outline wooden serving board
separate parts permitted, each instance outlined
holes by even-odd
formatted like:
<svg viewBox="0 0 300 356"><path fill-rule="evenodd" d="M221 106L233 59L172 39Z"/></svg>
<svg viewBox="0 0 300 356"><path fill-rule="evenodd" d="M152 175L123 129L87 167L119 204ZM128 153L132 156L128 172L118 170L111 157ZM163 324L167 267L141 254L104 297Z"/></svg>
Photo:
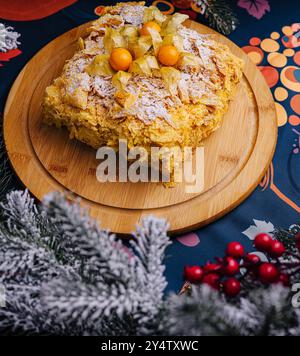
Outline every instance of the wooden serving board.
<svg viewBox="0 0 300 356"><path fill-rule="evenodd" d="M275 107L270 90L260 72L241 49L224 37L210 29L193 21L187 21L185 25L202 33L214 34L220 42L227 44L235 55L243 59L246 64L242 81L238 88L236 98L231 104L221 128L204 142L205 152L205 190L200 194L186 194L184 184L180 184L172 189L167 189L156 183L99 183L96 178L96 168L99 164L94 150L74 140L69 140L67 130L47 126L42 123L41 104L45 88L59 75L66 59L74 54L78 37L85 35L87 24L74 29L55 39L34 56L18 76L11 90L6 104L4 116L4 136L9 157L15 171L23 183L36 198L41 199L51 191L70 191L81 198L82 205L89 208L91 216L101 221L101 225L119 234L129 234L143 217L150 214L166 218L170 223L170 233L178 234L207 224L226 214L243 201L257 186L269 165L273 156L277 139L277 124Z"/></svg>

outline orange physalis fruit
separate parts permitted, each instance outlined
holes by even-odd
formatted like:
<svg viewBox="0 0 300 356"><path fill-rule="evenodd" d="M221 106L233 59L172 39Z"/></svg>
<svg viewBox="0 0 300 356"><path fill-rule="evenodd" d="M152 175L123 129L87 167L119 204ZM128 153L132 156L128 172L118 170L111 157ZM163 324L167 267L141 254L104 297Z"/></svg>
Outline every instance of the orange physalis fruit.
<svg viewBox="0 0 300 356"><path fill-rule="evenodd" d="M166 66L173 66L178 62L179 58L179 52L174 45L163 45L159 50L158 55L158 59L160 63Z"/></svg>
<svg viewBox="0 0 300 356"><path fill-rule="evenodd" d="M131 54L127 49L123 48L116 48L112 50L109 60L111 67L116 71L127 71L129 68L131 64L133 59Z"/></svg>
<svg viewBox="0 0 300 356"><path fill-rule="evenodd" d="M145 23L142 28L141 27L140 34L143 36L149 36L150 34L149 29L152 29L158 31L156 32L160 32L161 31L161 27L155 22L152 21Z"/></svg>

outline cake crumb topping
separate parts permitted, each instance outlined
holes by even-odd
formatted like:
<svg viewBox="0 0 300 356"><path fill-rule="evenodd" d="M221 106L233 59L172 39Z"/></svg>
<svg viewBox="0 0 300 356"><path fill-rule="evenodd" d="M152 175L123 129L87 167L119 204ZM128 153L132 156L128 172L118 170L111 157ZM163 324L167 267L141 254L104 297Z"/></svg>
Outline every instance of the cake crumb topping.
<svg viewBox="0 0 300 356"><path fill-rule="evenodd" d="M139 27L142 25L143 21L144 12L146 7L144 6L138 5L134 5L136 6L125 6L121 9L120 14L120 16L124 19L125 23L133 25Z"/></svg>

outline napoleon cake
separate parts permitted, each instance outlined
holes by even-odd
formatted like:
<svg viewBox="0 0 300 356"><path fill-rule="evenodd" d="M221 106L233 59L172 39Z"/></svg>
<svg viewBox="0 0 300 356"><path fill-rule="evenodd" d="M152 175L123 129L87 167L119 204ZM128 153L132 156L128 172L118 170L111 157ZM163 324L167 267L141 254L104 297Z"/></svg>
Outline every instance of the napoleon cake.
<svg viewBox="0 0 300 356"><path fill-rule="evenodd" d="M96 149L103 146L118 148L120 139L127 139L128 147L141 146L150 151L151 147L198 147L204 139L219 127L226 112L230 101L234 97L237 85L242 77L243 62L231 53L228 47L213 40L212 36L201 34L183 25L188 16L177 13L171 16L166 16L155 7L146 7L144 2L131 2L105 8L103 15L91 25L85 38L79 40L79 49L65 65L61 74L46 90L43 103L43 116L46 123L59 127L66 126L70 133L70 137L79 140Z"/></svg>

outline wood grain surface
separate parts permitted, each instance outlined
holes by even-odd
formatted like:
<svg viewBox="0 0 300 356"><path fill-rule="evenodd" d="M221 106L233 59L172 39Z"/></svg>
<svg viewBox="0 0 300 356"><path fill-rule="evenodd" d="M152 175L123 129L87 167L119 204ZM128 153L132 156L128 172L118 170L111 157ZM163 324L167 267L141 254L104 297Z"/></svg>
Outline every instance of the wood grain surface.
<svg viewBox="0 0 300 356"><path fill-rule="evenodd" d="M52 191L68 191L81 198L81 204L89 209L91 216L101 221L101 225L119 234L129 234L142 217L150 214L166 218L170 223L170 232L174 234L182 233L209 223L226 214L239 204L255 189L269 165L273 156L277 139L277 124L275 107L271 93L260 72L241 49L224 37L210 29L193 21L187 21L185 25L202 33L214 34L219 41L228 45L234 54L245 60L244 75L221 128L207 139L203 144L205 149L205 190L200 194L190 194L186 193L184 184L178 184L175 188L167 189L158 183L99 183L96 178L96 168L100 162L96 160L96 151L75 140L69 140L67 130L47 126L42 123L41 104L45 88L59 75L66 59L72 56L76 48L77 39L85 34L88 23L70 31L55 39L34 56L24 68L16 80L9 94L4 113L4 137L10 160L15 171L23 183L36 198L42 199L44 195Z"/></svg>

